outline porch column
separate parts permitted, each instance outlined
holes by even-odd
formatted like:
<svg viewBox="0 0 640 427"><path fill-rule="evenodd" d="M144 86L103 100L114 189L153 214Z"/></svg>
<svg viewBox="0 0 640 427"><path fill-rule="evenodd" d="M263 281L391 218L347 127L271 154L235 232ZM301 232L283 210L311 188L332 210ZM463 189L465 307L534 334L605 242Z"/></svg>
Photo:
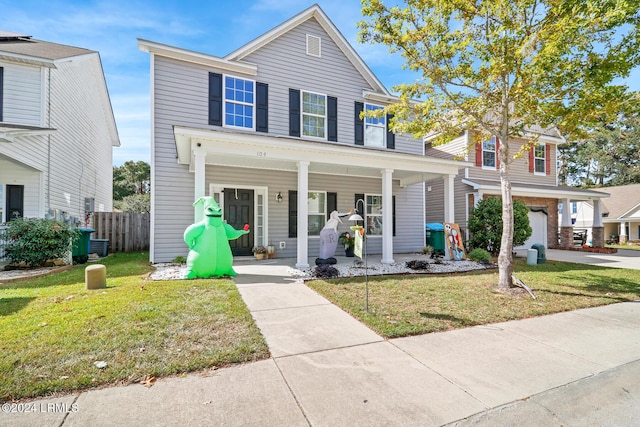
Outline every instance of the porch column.
<svg viewBox="0 0 640 427"><path fill-rule="evenodd" d="M194 201L198 200L201 197L205 197L205 166L206 150L199 146L193 150L194 162L194 170L195 174L194 179ZM203 213L203 209L202 205L195 206L194 217L194 222L198 222L202 220L204 216Z"/></svg>
<svg viewBox="0 0 640 427"><path fill-rule="evenodd" d="M563 207L561 227L560 234L560 247L573 247L573 227L571 221L571 206L569 198L564 198L562 204L563 202Z"/></svg>
<svg viewBox="0 0 640 427"><path fill-rule="evenodd" d="M297 257L296 268L309 268L308 259L308 171L310 162L306 161L298 161L298 177L297 200Z"/></svg>
<svg viewBox="0 0 640 427"><path fill-rule="evenodd" d="M454 183L455 175L448 175L444 177L444 222L453 223L455 222L455 216L454 211L455 207L454 190Z"/></svg>
<svg viewBox="0 0 640 427"><path fill-rule="evenodd" d="M628 241L628 237L626 231L626 221L622 221L620 224L620 228L619 239L620 244L626 243Z"/></svg>
<svg viewBox="0 0 640 427"><path fill-rule="evenodd" d="M382 177L382 191L383 215L382 238L382 258L381 263L386 264L390 264L394 263L393 254L393 214L392 177L393 169L385 169L381 171Z"/></svg>
<svg viewBox="0 0 640 427"><path fill-rule="evenodd" d="M602 222L601 205L599 198L598 199L593 200L593 214L592 237L592 241L591 243L592 247L604 247L604 227Z"/></svg>

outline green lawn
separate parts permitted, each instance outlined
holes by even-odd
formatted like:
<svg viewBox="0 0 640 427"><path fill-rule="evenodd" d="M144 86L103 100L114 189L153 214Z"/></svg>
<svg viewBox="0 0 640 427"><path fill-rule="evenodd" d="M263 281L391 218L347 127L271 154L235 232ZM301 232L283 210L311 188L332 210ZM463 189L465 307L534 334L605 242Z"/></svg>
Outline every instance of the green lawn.
<svg viewBox="0 0 640 427"><path fill-rule="evenodd" d="M237 290L232 280L148 281L143 278L150 270L147 253L114 254L102 261L107 267L107 289L87 291L84 284L84 264L70 270L38 278L0 285L0 401L65 392L102 385L137 382L147 377L175 374L211 367L262 359L269 356L268 348ZM107 367L101 370L93 364L97 361L106 361Z"/></svg>
<svg viewBox="0 0 640 427"><path fill-rule="evenodd" d="M369 278L369 312L365 311L365 281L364 277L309 282L308 285L383 336L388 338L420 334L525 318L631 300L640 299L640 275L637 270L616 269L551 261L537 266L526 266L526 260L515 259L516 275L534 289L537 299L533 299L525 293L520 296L507 296L494 290L498 274L496 269L475 273L440 275L417 275Z"/></svg>

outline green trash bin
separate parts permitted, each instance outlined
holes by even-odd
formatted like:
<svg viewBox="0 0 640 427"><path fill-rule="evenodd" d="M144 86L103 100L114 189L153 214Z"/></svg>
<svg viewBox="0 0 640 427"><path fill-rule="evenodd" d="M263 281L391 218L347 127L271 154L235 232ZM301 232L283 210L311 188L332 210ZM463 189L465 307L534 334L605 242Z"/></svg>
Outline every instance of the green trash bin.
<svg viewBox="0 0 640 427"><path fill-rule="evenodd" d="M80 232L80 236L77 241L73 244L72 256L73 261L77 263L82 264L86 263L88 259L89 248L90 242L90 235L96 230L89 228L77 228Z"/></svg>
<svg viewBox="0 0 640 427"><path fill-rule="evenodd" d="M545 245L537 243L531 246L531 249L533 249L537 251L537 264L542 264L546 263Z"/></svg>
<svg viewBox="0 0 640 427"><path fill-rule="evenodd" d="M433 248L435 254L444 256L445 252L445 247L444 228L443 224L439 223L425 223L426 235L426 240L427 244Z"/></svg>

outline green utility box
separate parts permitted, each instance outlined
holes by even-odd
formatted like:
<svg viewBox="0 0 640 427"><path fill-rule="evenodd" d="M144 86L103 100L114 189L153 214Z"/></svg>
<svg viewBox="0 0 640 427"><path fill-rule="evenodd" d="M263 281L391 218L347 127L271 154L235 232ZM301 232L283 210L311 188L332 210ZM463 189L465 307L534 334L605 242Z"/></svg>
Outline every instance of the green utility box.
<svg viewBox="0 0 640 427"><path fill-rule="evenodd" d="M537 250L537 264L542 264L546 263L546 258L545 249L544 245L538 243L531 245L531 249L533 249Z"/></svg>
<svg viewBox="0 0 640 427"><path fill-rule="evenodd" d="M73 261L82 264L86 263L88 259L90 240L90 234L96 231L91 228L77 228L81 232L80 236L73 246L72 255Z"/></svg>
<svg viewBox="0 0 640 427"><path fill-rule="evenodd" d="M426 243L433 248L435 254L441 255L445 255L445 248L444 227L442 223L425 223L426 237Z"/></svg>

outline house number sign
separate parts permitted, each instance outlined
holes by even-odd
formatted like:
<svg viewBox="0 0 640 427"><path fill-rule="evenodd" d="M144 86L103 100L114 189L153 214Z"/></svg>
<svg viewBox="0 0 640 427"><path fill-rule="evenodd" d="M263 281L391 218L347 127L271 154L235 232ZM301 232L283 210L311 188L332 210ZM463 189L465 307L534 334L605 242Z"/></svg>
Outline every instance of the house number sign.
<svg viewBox="0 0 640 427"><path fill-rule="evenodd" d="M267 157L267 152L261 151L259 151L255 154L257 154L257 157Z"/></svg>

